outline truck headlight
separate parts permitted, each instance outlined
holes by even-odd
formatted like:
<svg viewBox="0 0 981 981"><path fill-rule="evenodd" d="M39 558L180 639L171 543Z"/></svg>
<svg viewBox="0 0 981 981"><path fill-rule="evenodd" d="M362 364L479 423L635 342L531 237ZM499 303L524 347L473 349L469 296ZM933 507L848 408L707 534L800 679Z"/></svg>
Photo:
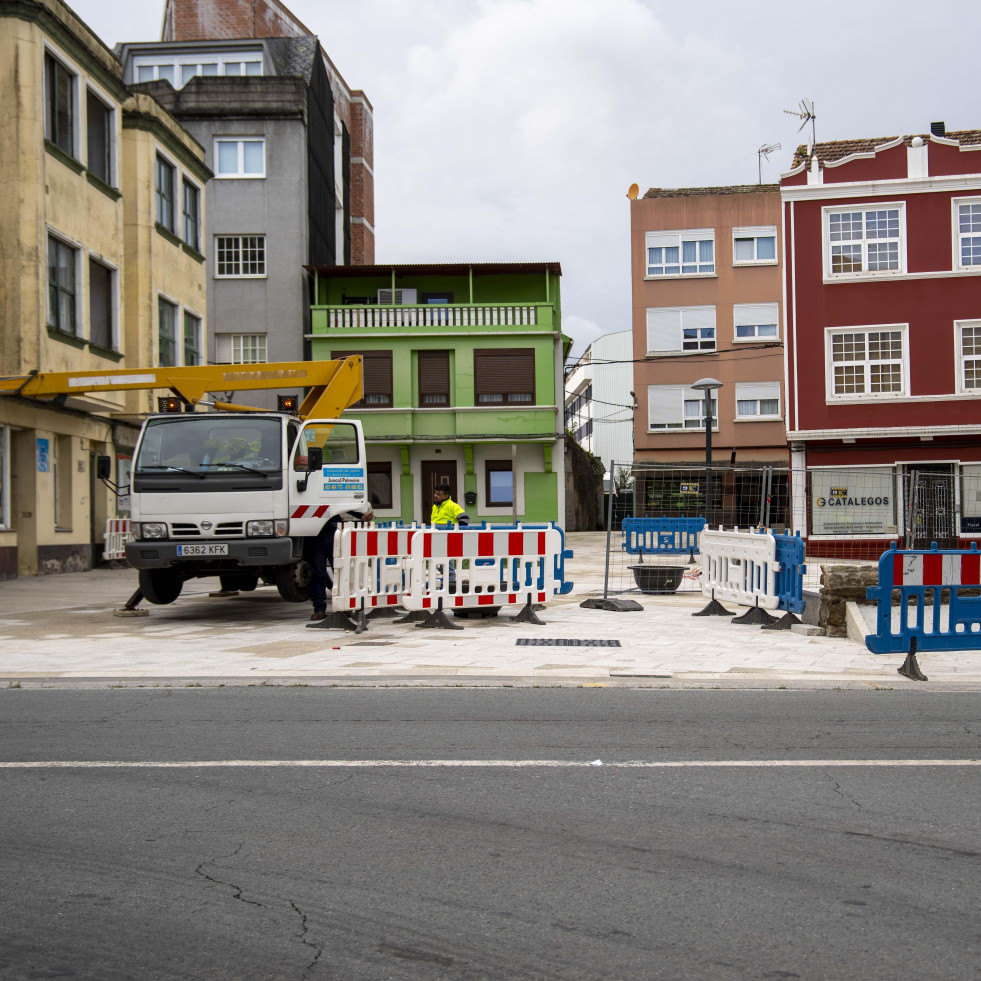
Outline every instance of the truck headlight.
<svg viewBox="0 0 981 981"><path fill-rule="evenodd" d="M270 519L265 519L261 520L256 520L248 521L246 527L246 533L247 537L272 537L274 534L274 521Z"/></svg>
<svg viewBox="0 0 981 981"><path fill-rule="evenodd" d="M167 539L167 525L162 522L143 522L138 526L139 530L137 534L138 538L146 540L155 539Z"/></svg>

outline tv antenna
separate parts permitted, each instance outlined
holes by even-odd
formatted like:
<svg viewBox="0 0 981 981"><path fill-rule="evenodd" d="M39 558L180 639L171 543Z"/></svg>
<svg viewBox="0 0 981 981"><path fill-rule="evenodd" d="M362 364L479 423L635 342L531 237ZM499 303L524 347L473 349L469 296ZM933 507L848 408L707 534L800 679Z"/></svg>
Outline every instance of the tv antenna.
<svg viewBox="0 0 981 981"><path fill-rule="evenodd" d="M765 145L760 146L757 150L758 160L758 170L759 184L762 184L762 159L766 158L768 161L770 153L782 149L782 145L778 142L773 144Z"/></svg>
<svg viewBox="0 0 981 981"><path fill-rule="evenodd" d="M816 128L815 124L816 116L814 104L812 100L805 98L800 101L798 110L784 110L784 113L796 116L802 120L801 125L798 130L799 133L810 121L812 128L812 132L811 147L816 143Z"/></svg>

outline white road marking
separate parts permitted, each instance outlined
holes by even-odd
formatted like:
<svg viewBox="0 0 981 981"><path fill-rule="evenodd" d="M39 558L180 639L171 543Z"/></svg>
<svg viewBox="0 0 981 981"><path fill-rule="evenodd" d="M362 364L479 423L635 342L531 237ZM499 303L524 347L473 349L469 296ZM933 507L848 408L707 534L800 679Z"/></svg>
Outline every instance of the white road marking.
<svg viewBox="0 0 981 981"><path fill-rule="evenodd" d="M456 760L452 759L408 760L200 760L178 761L0 761L0 769L141 768L205 769L224 768L587 768L596 766L595 762L572 760ZM771 760L691 760L657 761L631 760L615 762L603 761L603 767L655 769L710 768L843 767L981 767L981 759L813 759L809 760L775 759Z"/></svg>

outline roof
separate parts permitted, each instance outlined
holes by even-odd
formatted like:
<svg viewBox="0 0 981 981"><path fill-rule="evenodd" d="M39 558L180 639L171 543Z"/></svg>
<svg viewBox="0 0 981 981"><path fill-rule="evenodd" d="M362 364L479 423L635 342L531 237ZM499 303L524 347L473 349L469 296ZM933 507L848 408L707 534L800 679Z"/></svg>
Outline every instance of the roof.
<svg viewBox="0 0 981 981"><path fill-rule="evenodd" d="M432 263L412 264L305 266L308 272L326 276L350 278L361 278L397 275L402 276L445 275L466 275L471 271L485 275L528 274L550 272L561 276L561 267L559 262L539 262L487 263L475 262L473 263Z"/></svg>
<svg viewBox="0 0 981 981"><path fill-rule="evenodd" d="M319 48L319 40L316 36L296 37L268 38L265 42L277 76L298 76L310 83L313 65Z"/></svg>
<svg viewBox="0 0 981 981"><path fill-rule="evenodd" d="M822 168L826 163L837 161L854 154L873 153L879 147L901 140L908 148L917 134L906 136L892 136L823 142L814 144L810 155L806 144L798 146L790 169L793 170L810 159L811 155L816 155ZM981 130L965 130L945 133L941 139L952 141L964 145L974 145L981 144ZM932 139L931 134L918 134L924 143Z"/></svg>
<svg viewBox="0 0 981 981"><path fill-rule="evenodd" d="M655 198L701 196L736 194L769 193L779 193L781 187L777 184L758 184L754 185L743 185L716 187L668 188L651 188L644 194L644 198Z"/></svg>

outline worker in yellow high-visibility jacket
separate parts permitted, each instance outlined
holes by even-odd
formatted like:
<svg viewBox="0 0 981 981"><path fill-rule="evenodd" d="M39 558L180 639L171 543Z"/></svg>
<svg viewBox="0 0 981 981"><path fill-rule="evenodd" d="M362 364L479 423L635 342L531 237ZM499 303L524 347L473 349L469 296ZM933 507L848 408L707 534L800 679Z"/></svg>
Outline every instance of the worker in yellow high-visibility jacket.
<svg viewBox="0 0 981 981"><path fill-rule="evenodd" d="M456 524L465 528L469 523L469 518L464 509L451 499L449 483L443 482L436 486L434 493L434 501L431 514L431 526ZM456 582L456 576L455 561L449 561L449 586L451 592L455 592Z"/></svg>

